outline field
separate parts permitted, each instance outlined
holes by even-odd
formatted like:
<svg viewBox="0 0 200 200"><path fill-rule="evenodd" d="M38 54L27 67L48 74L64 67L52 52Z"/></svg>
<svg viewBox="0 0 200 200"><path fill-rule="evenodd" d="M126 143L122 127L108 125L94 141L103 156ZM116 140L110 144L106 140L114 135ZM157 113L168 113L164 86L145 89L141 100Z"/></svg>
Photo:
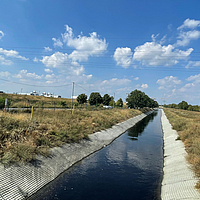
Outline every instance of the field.
<svg viewBox="0 0 200 200"><path fill-rule="evenodd" d="M70 110L49 110L39 109L34 111L33 115L33 119L31 119L31 114L18 111L17 113L8 113L0 112L0 162L5 165L9 165L16 162L23 162L23 163L31 161L35 159L37 154L40 154L44 156L49 156L50 148L63 145L64 143L79 142L83 139L87 139L89 134L91 134L100 130L106 129L117 123L124 121L141 113L139 110L127 109L111 109L105 110L98 108L92 109L94 110L82 108L81 110L75 109L73 115Z"/></svg>
<svg viewBox="0 0 200 200"><path fill-rule="evenodd" d="M192 164L192 167L196 175L199 179L199 180L196 186L197 189L200 189L200 112L182 110L178 109L173 109L165 108L164 110L167 117L170 122L175 130L177 131L179 135L177 139L181 139L184 143L186 150L188 154L187 158L188 162Z"/></svg>
<svg viewBox="0 0 200 200"><path fill-rule="evenodd" d="M9 107L13 108L29 108L33 106L39 108L55 108L53 107L60 108L70 108L71 106L71 99L63 98L41 97L43 96L22 95L12 94L7 94L3 93L5 94L0 94L0 98L7 98L10 102L11 103ZM72 101L75 103L78 101L74 100Z"/></svg>

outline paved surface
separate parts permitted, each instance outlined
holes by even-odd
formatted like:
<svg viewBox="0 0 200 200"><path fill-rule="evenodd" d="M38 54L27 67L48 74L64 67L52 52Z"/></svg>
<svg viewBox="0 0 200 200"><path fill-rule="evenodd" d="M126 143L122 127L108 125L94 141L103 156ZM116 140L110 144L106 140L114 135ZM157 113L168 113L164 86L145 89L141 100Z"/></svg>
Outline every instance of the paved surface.
<svg viewBox="0 0 200 200"><path fill-rule="evenodd" d="M178 136L177 132L174 129L173 131L171 125L165 115L164 111L162 109L162 114L161 119L163 131L164 135L163 134L164 144L164 166L163 170L164 172L161 191L161 196L162 200L196 200L196 199L200 200L200 194L195 188L195 187L197 180L195 177L193 172L191 171L190 166L187 162L185 158L187 154L185 150L184 145L181 140L176 140Z"/></svg>
<svg viewBox="0 0 200 200"><path fill-rule="evenodd" d="M4 166L0 165L0 200L17 200L24 199L29 196L30 196L36 192L44 186L53 180L60 174L77 162L97 151L109 144L116 138L125 132L125 131L133 126L147 116L147 114L142 114L126 121L113 126L112 128L99 132L93 134L89 136L90 140L84 140L79 143L70 144L66 144L61 147L56 147L52 149L51 153L52 153L51 157L45 158L41 156L37 156L37 161L31 164L14 166L8 168L4 168Z"/></svg>

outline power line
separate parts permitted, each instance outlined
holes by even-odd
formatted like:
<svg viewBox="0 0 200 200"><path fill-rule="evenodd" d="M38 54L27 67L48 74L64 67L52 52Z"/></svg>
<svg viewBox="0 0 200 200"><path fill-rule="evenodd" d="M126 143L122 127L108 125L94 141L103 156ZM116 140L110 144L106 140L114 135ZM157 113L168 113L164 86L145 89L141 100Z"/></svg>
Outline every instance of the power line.
<svg viewBox="0 0 200 200"><path fill-rule="evenodd" d="M49 86L39 85L29 84L21 83L17 82L4 79L0 78L0 80L7 82L13 83L21 85L29 86L40 87L62 87L71 85L72 84L67 84L56 86Z"/></svg>
<svg viewBox="0 0 200 200"><path fill-rule="evenodd" d="M77 84L74 84L77 86L88 92L91 92L87 90L81 86Z"/></svg>

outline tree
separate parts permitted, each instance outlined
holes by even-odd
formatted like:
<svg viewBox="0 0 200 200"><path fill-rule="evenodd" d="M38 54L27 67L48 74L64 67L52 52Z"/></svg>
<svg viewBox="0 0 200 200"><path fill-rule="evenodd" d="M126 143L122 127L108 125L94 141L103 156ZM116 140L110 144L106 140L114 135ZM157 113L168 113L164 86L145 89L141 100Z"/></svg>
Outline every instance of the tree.
<svg viewBox="0 0 200 200"><path fill-rule="evenodd" d="M144 98L145 94L142 92L138 90L135 90L131 92L126 99L128 107L133 108L141 108L145 107L144 102Z"/></svg>
<svg viewBox="0 0 200 200"><path fill-rule="evenodd" d="M107 94L105 94L102 99L102 101L103 105L107 105L108 106L111 100L111 97Z"/></svg>
<svg viewBox="0 0 200 200"><path fill-rule="evenodd" d="M187 110L189 106L187 102L185 101L183 101L178 104L178 108L181 109Z"/></svg>
<svg viewBox="0 0 200 200"><path fill-rule="evenodd" d="M113 104L115 107L115 103L114 98L115 97L111 96L111 101L109 102L109 106L112 106L113 108Z"/></svg>
<svg viewBox="0 0 200 200"><path fill-rule="evenodd" d="M121 98L116 102L116 106L121 107L123 107L123 102Z"/></svg>
<svg viewBox="0 0 200 200"><path fill-rule="evenodd" d="M152 99L147 95L145 93L138 90L135 90L131 92L126 99L126 100L128 107L133 108L138 108L149 107L151 108L158 107L158 103Z"/></svg>
<svg viewBox="0 0 200 200"><path fill-rule="evenodd" d="M85 94L80 94L77 98L77 100L79 104L83 104L87 102L87 95Z"/></svg>
<svg viewBox="0 0 200 200"><path fill-rule="evenodd" d="M98 105L102 103L102 98L100 94L101 93L95 92L94 92L90 94L89 101L90 105Z"/></svg>

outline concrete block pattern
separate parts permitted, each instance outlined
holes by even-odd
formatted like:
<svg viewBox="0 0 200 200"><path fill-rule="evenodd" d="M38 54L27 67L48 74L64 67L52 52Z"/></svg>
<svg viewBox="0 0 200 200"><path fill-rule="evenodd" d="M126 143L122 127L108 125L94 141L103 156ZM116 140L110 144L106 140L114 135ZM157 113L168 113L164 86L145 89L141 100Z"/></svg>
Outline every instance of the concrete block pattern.
<svg viewBox="0 0 200 200"><path fill-rule="evenodd" d="M133 126L152 112L148 112L150 113L140 115L126 121L113 126L112 128L99 132L93 134L89 136L89 140L84 140L80 143L66 144L61 147L56 147L51 150L51 157L45 158L41 156L38 156L36 162L31 164L21 165L17 165L6 168L0 164L0 200L20 200L30 196L35 193L44 186L53 180L72 165L109 144L116 138L125 132L125 131Z"/></svg>
<svg viewBox="0 0 200 200"><path fill-rule="evenodd" d="M184 145L181 140L176 140L178 136L177 132L174 130L172 130L172 127L169 122L165 115L163 109L162 111L161 122L162 122L164 146L164 158L163 179L161 189L161 196L162 200L190 200L200 199L200 194L195 188L196 182L197 184L197 179L191 169L191 167L187 162L185 157L187 156Z"/></svg>

